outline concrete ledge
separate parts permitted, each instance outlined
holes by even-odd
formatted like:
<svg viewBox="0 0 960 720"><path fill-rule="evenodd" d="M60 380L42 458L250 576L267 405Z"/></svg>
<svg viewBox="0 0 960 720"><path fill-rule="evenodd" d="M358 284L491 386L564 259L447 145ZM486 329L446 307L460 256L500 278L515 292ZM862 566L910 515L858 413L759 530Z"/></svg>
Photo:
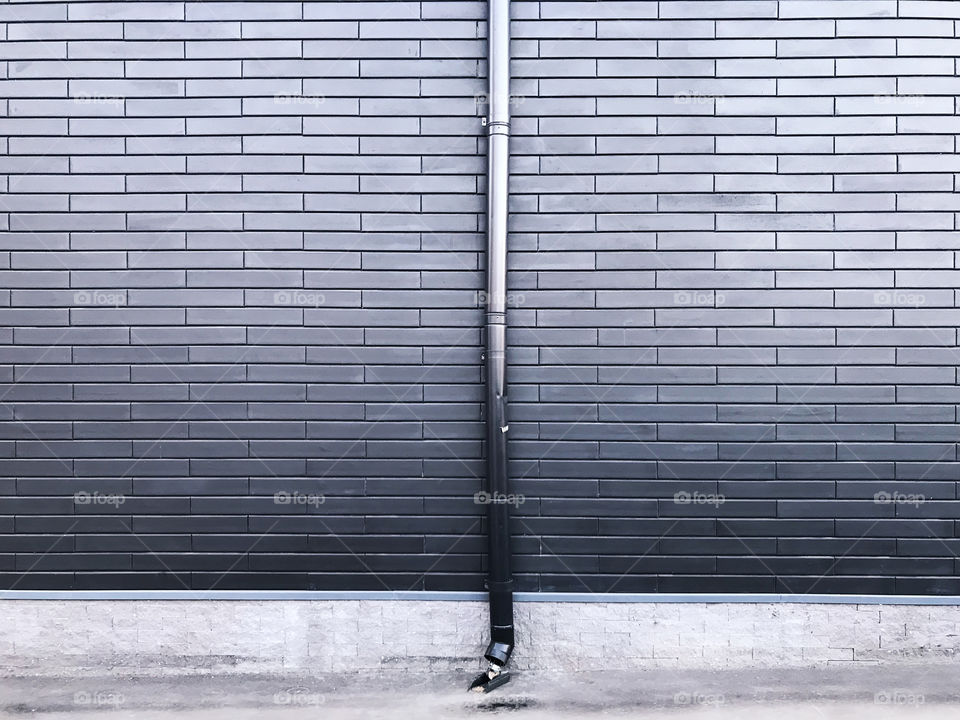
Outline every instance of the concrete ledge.
<svg viewBox="0 0 960 720"><path fill-rule="evenodd" d="M251 600L255 601L278 600L370 600L478 602L487 600L484 592L404 591L310 591L286 590L0 590L0 600ZM636 603L768 603L920 605L960 605L960 596L861 595L825 594L697 593L670 594L656 593L591 593L519 592L514 594L516 602Z"/></svg>
<svg viewBox="0 0 960 720"><path fill-rule="evenodd" d="M182 599L176 600L24 599L0 601L0 674L73 675L95 672L154 674L379 672L419 665L425 670L479 670L487 623L486 602L474 600L320 599L288 600ZM960 605L794 602L688 602L648 602L558 602L536 598L517 603L518 648L513 661L517 669L550 671L679 668L821 667L831 664L901 664L954 662L960 650Z"/></svg>

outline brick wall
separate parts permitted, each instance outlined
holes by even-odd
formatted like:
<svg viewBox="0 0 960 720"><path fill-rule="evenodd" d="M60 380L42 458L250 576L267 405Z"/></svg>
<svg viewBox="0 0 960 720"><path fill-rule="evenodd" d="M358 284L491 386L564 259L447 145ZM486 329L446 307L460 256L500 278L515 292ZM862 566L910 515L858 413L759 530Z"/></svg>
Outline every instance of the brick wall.
<svg viewBox="0 0 960 720"><path fill-rule="evenodd" d="M484 4L479 2L3 2L0 212L0 585L18 588L482 588L480 375L483 201ZM510 363L516 569L523 590L960 593L957 578L957 249L955 177L957 3L923 0L515 2Z"/></svg>
<svg viewBox="0 0 960 720"><path fill-rule="evenodd" d="M60 601L0 600L6 622L0 628L0 677L22 675L90 676L207 673L287 673L408 671L412 663L433 674L447 671L478 672L487 634L486 603L377 600L226 601L206 599L193 601ZM909 606L802 603L692 603L520 602L515 605L519 641L510 666L521 671L605 671L665 668L684 669L823 667L842 672L854 665L897 667L922 665L932 677L956 667L960 607L950 606ZM868 682L882 685L875 667ZM870 684L857 686L862 696Z"/></svg>

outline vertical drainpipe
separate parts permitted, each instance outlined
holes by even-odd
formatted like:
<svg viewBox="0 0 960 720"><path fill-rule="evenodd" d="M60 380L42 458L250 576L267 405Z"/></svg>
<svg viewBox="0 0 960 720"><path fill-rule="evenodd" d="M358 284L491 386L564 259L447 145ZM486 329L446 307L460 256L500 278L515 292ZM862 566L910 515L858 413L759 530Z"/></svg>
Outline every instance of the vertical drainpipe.
<svg viewBox="0 0 960 720"><path fill-rule="evenodd" d="M484 122L488 135L486 294L486 350L485 354L486 398L485 402L488 510L488 581L490 628L490 642L484 655L490 667L471 684L471 690L486 692L509 681L509 674L504 670L514 648L513 585L511 562L508 495L509 491L507 447L506 382L506 282L510 97L510 0L488 0L488 115Z"/></svg>

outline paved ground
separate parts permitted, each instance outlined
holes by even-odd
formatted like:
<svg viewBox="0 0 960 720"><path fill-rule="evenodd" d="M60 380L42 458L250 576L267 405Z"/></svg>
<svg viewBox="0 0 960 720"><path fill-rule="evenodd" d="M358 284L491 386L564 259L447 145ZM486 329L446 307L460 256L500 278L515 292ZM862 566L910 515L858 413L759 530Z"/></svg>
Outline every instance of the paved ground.
<svg viewBox="0 0 960 720"><path fill-rule="evenodd" d="M822 720L922 720L956 716L960 711L959 665L938 665L922 667L881 668L839 666L825 670L730 671L705 673L669 671L582 673L570 676L517 675L509 685L483 697L464 692L470 678L460 675L406 676L398 672L377 676L276 677L266 676L186 676L171 678L120 677L52 678L0 677L0 718L88 719L185 720L300 720L326 718L350 720L397 717L438 720L500 716L528 720L598 718L626 718L674 720Z"/></svg>

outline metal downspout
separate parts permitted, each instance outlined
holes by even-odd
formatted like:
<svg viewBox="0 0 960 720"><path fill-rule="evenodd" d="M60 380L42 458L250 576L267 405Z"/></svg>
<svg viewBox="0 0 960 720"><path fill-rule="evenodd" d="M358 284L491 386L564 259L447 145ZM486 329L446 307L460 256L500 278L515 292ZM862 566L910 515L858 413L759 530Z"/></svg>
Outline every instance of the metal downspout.
<svg viewBox="0 0 960 720"><path fill-rule="evenodd" d="M484 655L490 668L472 683L471 690L486 692L509 681L509 676L505 669L514 647L513 594L508 503L509 489L507 448L506 345L506 282L510 97L510 0L488 0L488 115L485 123L488 136L486 294L486 349L484 357L486 382L485 418L486 424L488 523L488 589L490 621L490 642Z"/></svg>

